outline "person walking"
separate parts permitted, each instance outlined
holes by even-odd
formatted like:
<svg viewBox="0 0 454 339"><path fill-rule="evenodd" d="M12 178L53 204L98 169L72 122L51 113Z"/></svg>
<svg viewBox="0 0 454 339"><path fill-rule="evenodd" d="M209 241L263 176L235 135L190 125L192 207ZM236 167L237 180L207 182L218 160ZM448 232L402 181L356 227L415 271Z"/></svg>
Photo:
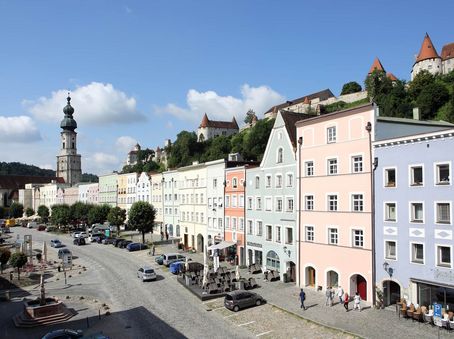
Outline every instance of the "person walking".
<svg viewBox="0 0 454 339"><path fill-rule="evenodd" d="M152 250L152 256L155 256L155 251L156 249L154 244L153 243Z"/></svg>
<svg viewBox="0 0 454 339"><path fill-rule="evenodd" d="M304 304L306 297L306 295L302 288L299 295L299 298L301 303L300 308L304 308L302 309L306 310L306 308Z"/></svg>
<svg viewBox="0 0 454 339"><path fill-rule="evenodd" d="M343 303L343 299L344 291L341 286L338 286L337 293L337 295L339 299L339 304L342 304Z"/></svg>
<svg viewBox="0 0 454 339"><path fill-rule="evenodd" d="M325 306L331 306L332 300L332 293L331 286L327 288L325 294L326 297Z"/></svg>
<svg viewBox="0 0 454 339"><path fill-rule="evenodd" d="M345 292L343 298L345 299L343 300L344 308L345 308L346 312L348 312L349 296L347 292Z"/></svg>
<svg viewBox="0 0 454 339"><path fill-rule="evenodd" d="M354 310L357 309L361 312L361 308L360 301L361 303L361 298L358 292L357 291L354 297Z"/></svg>

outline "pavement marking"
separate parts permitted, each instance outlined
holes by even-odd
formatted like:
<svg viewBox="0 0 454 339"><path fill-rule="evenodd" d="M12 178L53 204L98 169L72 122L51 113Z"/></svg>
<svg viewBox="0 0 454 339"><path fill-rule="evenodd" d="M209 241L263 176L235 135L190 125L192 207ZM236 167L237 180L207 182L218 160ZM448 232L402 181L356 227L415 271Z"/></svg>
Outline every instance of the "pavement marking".
<svg viewBox="0 0 454 339"><path fill-rule="evenodd" d="M254 323L255 323L255 321L251 321L249 322L237 325L238 327L248 325Z"/></svg>
<svg viewBox="0 0 454 339"><path fill-rule="evenodd" d="M270 333L274 331L271 330L270 331L264 332L256 335L256 337L259 337Z"/></svg>
<svg viewBox="0 0 454 339"><path fill-rule="evenodd" d="M224 317L224 318L228 318L238 315L235 313Z"/></svg>
<svg viewBox="0 0 454 339"><path fill-rule="evenodd" d="M215 311L220 309L224 309L224 306L220 306L222 307L218 307L211 309Z"/></svg>

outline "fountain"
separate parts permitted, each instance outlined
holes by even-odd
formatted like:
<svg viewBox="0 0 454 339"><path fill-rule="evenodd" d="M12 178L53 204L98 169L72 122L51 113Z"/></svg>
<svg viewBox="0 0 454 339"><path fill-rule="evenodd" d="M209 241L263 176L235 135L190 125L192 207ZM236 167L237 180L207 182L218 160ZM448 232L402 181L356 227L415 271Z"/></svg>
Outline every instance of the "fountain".
<svg viewBox="0 0 454 339"><path fill-rule="evenodd" d="M12 318L17 328L18 327L33 327L43 325L47 325L62 322L67 320L74 316L77 313L72 309L68 309L61 300L53 297L45 297L44 276L45 275L41 274L40 281L40 297L36 299L24 301L24 310Z"/></svg>

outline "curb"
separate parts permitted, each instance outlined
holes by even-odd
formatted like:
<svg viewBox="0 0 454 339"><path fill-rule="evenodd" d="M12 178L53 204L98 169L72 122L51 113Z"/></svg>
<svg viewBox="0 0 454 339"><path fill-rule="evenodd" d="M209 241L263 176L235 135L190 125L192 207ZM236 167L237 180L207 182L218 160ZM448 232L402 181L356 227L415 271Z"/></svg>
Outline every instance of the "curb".
<svg viewBox="0 0 454 339"><path fill-rule="evenodd" d="M356 338L364 339L365 338L355 333L333 326L324 324L315 320L310 319L306 318L299 314L284 308L273 303L267 302L267 304L271 305L271 306L302 319L320 326L334 330L343 333L350 335Z"/></svg>

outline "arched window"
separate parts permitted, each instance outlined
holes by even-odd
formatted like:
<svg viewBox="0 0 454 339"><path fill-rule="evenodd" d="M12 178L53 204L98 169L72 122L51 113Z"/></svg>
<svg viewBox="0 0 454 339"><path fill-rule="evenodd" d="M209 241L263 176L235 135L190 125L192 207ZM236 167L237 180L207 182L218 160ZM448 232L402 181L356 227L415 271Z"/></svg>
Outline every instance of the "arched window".
<svg viewBox="0 0 454 339"><path fill-rule="evenodd" d="M232 186L233 188L237 188L237 178L233 178L232 181Z"/></svg>
<svg viewBox="0 0 454 339"><path fill-rule="evenodd" d="M277 163L282 163L283 161L283 148L279 148L277 152Z"/></svg>
<svg viewBox="0 0 454 339"><path fill-rule="evenodd" d="M280 261L279 257L276 252L272 251L269 251L267 254L266 259L266 267L269 269L273 269L279 271L280 267Z"/></svg>

